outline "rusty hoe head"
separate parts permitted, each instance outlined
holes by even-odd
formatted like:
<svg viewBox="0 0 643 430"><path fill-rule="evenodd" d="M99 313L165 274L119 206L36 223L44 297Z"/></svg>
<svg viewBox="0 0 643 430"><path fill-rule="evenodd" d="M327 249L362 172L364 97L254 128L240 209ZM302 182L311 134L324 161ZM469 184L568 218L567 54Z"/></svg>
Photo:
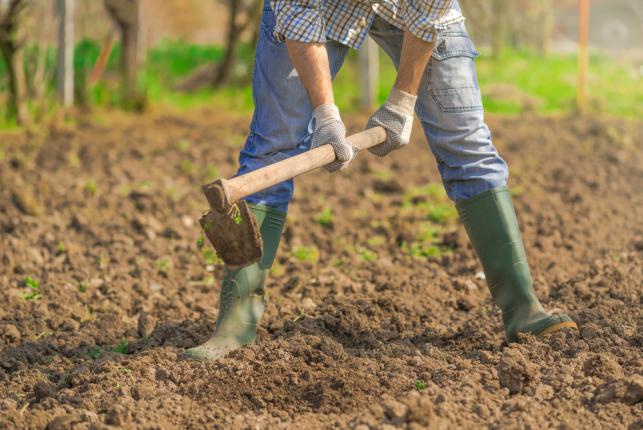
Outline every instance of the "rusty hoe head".
<svg viewBox="0 0 643 430"><path fill-rule="evenodd" d="M202 190L211 208L219 212L223 212L229 209L233 205L229 198L229 188L225 179L218 179L201 187Z"/></svg>
<svg viewBox="0 0 643 430"><path fill-rule="evenodd" d="M205 211L199 220L206 237L229 269L237 269L256 262L262 257L263 249L263 244L260 232L255 218L252 214L248 204L242 200L232 203L229 198L229 191L225 180L220 179L201 187L212 210Z"/></svg>

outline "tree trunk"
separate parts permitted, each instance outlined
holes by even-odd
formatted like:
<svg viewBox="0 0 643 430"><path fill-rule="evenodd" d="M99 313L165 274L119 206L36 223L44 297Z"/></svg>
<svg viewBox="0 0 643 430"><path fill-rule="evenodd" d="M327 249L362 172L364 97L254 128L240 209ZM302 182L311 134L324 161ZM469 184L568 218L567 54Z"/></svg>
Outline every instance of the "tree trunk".
<svg viewBox="0 0 643 430"><path fill-rule="evenodd" d="M7 67L8 91L8 96L7 115L9 120L15 120L21 124L25 123L28 117L28 113L23 103L23 98L25 95L25 88L24 73L22 61L22 56L18 54L23 44L18 41L17 33L19 16L26 4L23 0L11 0L6 8L6 12L0 18L0 52Z"/></svg>
<svg viewBox="0 0 643 430"><path fill-rule="evenodd" d="M216 88L228 83L235 58L235 52L241 37L251 24L258 22L262 10L261 6L263 2L256 0L252 0L252 4L245 8L242 6L242 0L230 0L230 6L228 24L228 30L226 38L226 46L223 59L216 71L213 84ZM245 21L241 23L238 22L241 15L246 15ZM253 39L257 33L253 31Z"/></svg>
<svg viewBox="0 0 643 430"><path fill-rule="evenodd" d="M104 0L105 7L120 29L122 50L120 62L124 94L124 100L126 105L130 107L135 107L141 101L137 91L138 51L139 25L139 10L140 4L139 0Z"/></svg>
<svg viewBox="0 0 643 430"><path fill-rule="evenodd" d="M138 46L138 25L133 26L127 26L122 29L122 56L121 63L124 86L124 91L126 99L130 103L136 100L137 96L137 82L138 60L137 54Z"/></svg>
<svg viewBox="0 0 643 430"><path fill-rule="evenodd" d="M2 53L2 57L6 65L7 73L8 100L7 101L7 115L8 119L13 120L17 119L18 113L18 104L19 98L17 85L15 61L15 54L11 46L3 41L0 45L0 49Z"/></svg>
<svg viewBox="0 0 643 430"><path fill-rule="evenodd" d="M217 70L213 83L216 88L226 83L229 77L234 58L234 53L240 36L240 32L237 23L240 6L240 0L230 0L230 6L228 24L228 28L224 56Z"/></svg>

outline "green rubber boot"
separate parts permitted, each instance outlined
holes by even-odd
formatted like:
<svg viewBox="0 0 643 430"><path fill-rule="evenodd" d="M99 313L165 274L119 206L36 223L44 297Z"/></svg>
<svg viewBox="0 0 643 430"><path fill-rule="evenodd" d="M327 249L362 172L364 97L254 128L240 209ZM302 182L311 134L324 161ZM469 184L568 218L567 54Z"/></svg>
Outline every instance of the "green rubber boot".
<svg viewBox="0 0 643 430"><path fill-rule="evenodd" d="M512 342L517 341L517 333L527 332L541 337L567 327L578 328L570 317L564 314L552 315L546 312L536 297L518 224L507 187L500 187L488 191L467 200L459 202L456 206L475 250L482 264L488 285L495 302L501 308L507 341Z"/></svg>
<svg viewBox="0 0 643 430"><path fill-rule="evenodd" d="M284 224L286 214L266 206L250 204L250 210L256 218L263 241L263 256L260 261L236 270L225 269L220 295L219 313L214 334L208 341L201 345L187 350L183 352L182 357L200 360L215 360L223 357L231 352L255 341L258 324L265 310L264 297L264 283L268 272L275 258Z"/></svg>

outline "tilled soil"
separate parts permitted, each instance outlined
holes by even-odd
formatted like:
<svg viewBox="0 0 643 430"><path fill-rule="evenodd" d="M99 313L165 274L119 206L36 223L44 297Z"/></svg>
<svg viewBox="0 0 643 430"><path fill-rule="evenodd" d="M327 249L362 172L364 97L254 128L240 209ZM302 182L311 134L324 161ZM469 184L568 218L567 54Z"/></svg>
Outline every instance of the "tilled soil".
<svg viewBox="0 0 643 430"><path fill-rule="evenodd" d="M249 118L214 111L112 118L38 134L5 134L0 137L0 226L2 233L0 258L0 428L66 429L135 428L408 428L643 428L643 381L641 289L643 282L643 122L604 119L490 118L496 144L511 166L511 183L538 294L548 308L566 310L580 325L580 334L568 330L540 340L528 335L509 347L504 342L499 312L492 304L478 264L465 235L441 189L432 157L418 132L410 146L383 160L363 153L348 172L331 175L323 171L300 178L277 261L267 286L268 306L257 343L214 363L179 360L180 351L206 340L215 323L222 266L201 242L197 219L206 204L198 189L205 180L232 174ZM366 118L359 118L350 124L355 131Z"/></svg>

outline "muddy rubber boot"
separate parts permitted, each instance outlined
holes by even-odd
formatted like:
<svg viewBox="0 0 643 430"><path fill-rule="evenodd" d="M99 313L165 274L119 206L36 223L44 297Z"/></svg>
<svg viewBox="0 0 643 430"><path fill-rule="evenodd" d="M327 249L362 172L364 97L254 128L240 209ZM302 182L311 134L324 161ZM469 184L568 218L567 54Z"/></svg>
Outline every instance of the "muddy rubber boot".
<svg viewBox="0 0 643 430"><path fill-rule="evenodd" d="M527 332L541 337L567 327L578 328L570 317L564 314L552 315L545 311L535 294L524 247L509 190L505 187L499 187L458 203L456 207L475 250L482 264L489 288L496 304L501 308L507 341L512 342L517 341L517 333Z"/></svg>
<svg viewBox="0 0 643 430"><path fill-rule="evenodd" d="M208 341L201 345L187 350L183 352L182 357L200 360L217 360L230 352L255 341L258 324L265 309L264 298L264 283L268 272L274 260L283 228L286 214L280 211L261 205L249 204L250 210L256 218L263 241L263 256L260 261L236 270L225 269L220 295L219 313L214 334Z"/></svg>

